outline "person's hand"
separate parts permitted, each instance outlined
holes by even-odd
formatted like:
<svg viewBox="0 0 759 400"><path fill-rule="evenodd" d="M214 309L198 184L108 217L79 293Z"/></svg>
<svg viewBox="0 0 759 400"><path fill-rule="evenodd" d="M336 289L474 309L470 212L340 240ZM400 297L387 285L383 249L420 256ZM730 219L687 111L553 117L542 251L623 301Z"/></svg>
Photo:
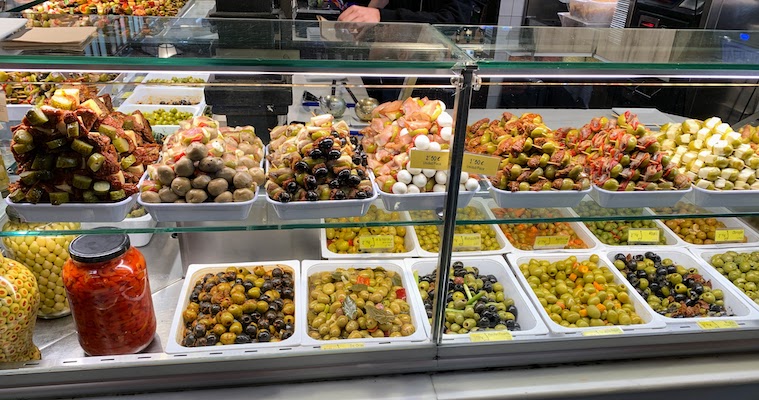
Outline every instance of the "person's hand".
<svg viewBox="0 0 759 400"><path fill-rule="evenodd" d="M374 8L353 5L340 14L337 21L346 22L355 22L372 23L376 23L380 22L380 14L378 9Z"/></svg>

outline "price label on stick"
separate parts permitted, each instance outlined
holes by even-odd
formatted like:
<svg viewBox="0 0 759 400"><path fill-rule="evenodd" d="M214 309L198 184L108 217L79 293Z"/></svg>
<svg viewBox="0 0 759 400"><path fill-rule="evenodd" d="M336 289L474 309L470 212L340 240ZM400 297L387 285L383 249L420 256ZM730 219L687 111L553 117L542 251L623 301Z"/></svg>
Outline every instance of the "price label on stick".
<svg viewBox="0 0 759 400"><path fill-rule="evenodd" d="M362 236L358 237L360 250L369 252L374 251L388 251L394 249L394 236L390 235L371 235L367 236Z"/></svg>
<svg viewBox="0 0 759 400"><path fill-rule="evenodd" d="M569 242L569 236L537 236L534 243L533 248L537 250L538 249L565 249Z"/></svg>
<svg viewBox="0 0 759 400"><path fill-rule="evenodd" d="M493 157L469 153L465 153L463 157L462 171L474 174L478 174L490 176L496 175L499 169L500 162L500 158Z"/></svg>
<svg viewBox="0 0 759 400"><path fill-rule="evenodd" d="M715 230L715 242L720 243L726 243L743 242L745 237L745 233L744 229L719 228Z"/></svg>
<svg viewBox="0 0 759 400"><path fill-rule="evenodd" d="M629 244L655 244L659 243L661 233L659 229L645 229L633 228L628 230L628 240L627 240Z"/></svg>
<svg viewBox="0 0 759 400"><path fill-rule="evenodd" d="M473 233L471 234L455 234L453 240L453 251L463 251L480 250L482 247L482 236L478 233Z"/></svg>
<svg viewBox="0 0 759 400"><path fill-rule="evenodd" d="M447 170L449 163L450 153L446 151L426 151L415 149L411 149L409 164L412 168L441 170Z"/></svg>
<svg viewBox="0 0 759 400"><path fill-rule="evenodd" d="M470 335L470 341L474 343L479 342L507 341L514 339L510 331L487 331L481 332L477 332L472 332Z"/></svg>

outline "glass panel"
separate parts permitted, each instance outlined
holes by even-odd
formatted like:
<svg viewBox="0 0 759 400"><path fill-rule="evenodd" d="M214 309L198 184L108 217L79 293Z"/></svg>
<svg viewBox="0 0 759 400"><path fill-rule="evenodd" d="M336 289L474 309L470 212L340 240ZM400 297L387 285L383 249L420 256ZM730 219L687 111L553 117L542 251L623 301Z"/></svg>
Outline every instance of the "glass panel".
<svg viewBox="0 0 759 400"><path fill-rule="evenodd" d="M313 67L316 60L319 68L340 69L361 67L418 68L435 68L450 69L457 62L466 61L467 57L430 26L409 24L349 25L333 22L278 20L171 18L124 16L100 16L42 15L28 14L30 18L50 26L96 26L97 34L78 48L61 52L53 48L31 50L21 48L11 51L7 47L2 51L4 62L29 66L37 64L50 64L50 55L56 55L61 64L75 65L80 69L109 68L131 65L164 69L169 66L209 69L214 66L241 67L263 66L293 68Z"/></svg>
<svg viewBox="0 0 759 400"><path fill-rule="evenodd" d="M728 31L635 29L567 28L535 27L510 27L474 26L462 28L438 26L439 30L477 60L483 76L494 73L494 69L512 70L526 67L544 69L560 67L566 70L588 70L607 71L644 66L646 70L665 70L682 72L692 70L712 70L716 67L727 70L743 69L748 70L759 70L759 33L747 31Z"/></svg>

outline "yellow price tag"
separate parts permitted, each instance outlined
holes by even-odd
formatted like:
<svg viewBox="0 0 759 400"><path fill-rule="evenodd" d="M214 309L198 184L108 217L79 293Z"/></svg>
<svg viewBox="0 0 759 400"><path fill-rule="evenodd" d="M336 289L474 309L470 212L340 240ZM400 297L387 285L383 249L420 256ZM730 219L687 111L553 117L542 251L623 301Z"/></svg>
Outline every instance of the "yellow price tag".
<svg viewBox="0 0 759 400"><path fill-rule="evenodd" d="M124 92L121 96L122 99L126 99L134 93L131 91L126 91L128 92Z"/></svg>
<svg viewBox="0 0 759 400"><path fill-rule="evenodd" d="M357 238L359 241L359 249L362 251L382 251L391 250L395 247L394 244L394 236L390 235L369 235L365 236L361 236Z"/></svg>
<svg viewBox="0 0 759 400"><path fill-rule="evenodd" d="M0 122L8 122L9 120L6 97L5 91L0 91Z"/></svg>
<svg viewBox="0 0 759 400"><path fill-rule="evenodd" d="M333 350L350 349L365 348L364 343L339 343L335 344L329 344L321 345L321 350Z"/></svg>
<svg viewBox="0 0 759 400"><path fill-rule="evenodd" d="M465 153L463 157L462 171L474 174L478 174L491 176L496 175L499 170L500 158L476 154L470 153Z"/></svg>
<svg viewBox="0 0 759 400"><path fill-rule="evenodd" d="M745 233L744 229L738 229L720 228L715 230L715 242L719 243L738 242L743 242L745 237Z"/></svg>
<svg viewBox="0 0 759 400"><path fill-rule="evenodd" d="M628 243L633 244L633 243L640 244L655 244L659 243L661 233L659 229L645 229L633 228L628 230Z"/></svg>
<svg viewBox="0 0 759 400"><path fill-rule="evenodd" d="M738 328L739 326L737 322L732 320L712 320L708 321L698 321L697 323L701 329L705 330L724 329Z"/></svg>
<svg viewBox="0 0 759 400"><path fill-rule="evenodd" d="M509 341L514 339L510 331L485 331L481 332L472 332L470 335L470 341L474 343L478 342Z"/></svg>
<svg viewBox="0 0 759 400"><path fill-rule="evenodd" d="M538 236L535 240L533 247L535 250L542 249L563 249L568 245L570 237L568 236Z"/></svg>
<svg viewBox="0 0 759 400"><path fill-rule="evenodd" d="M582 334L584 336L597 336L616 335L624 333L621 327L610 327L601 329L584 331Z"/></svg>
<svg viewBox="0 0 759 400"><path fill-rule="evenodd" d="M413 168L425 169L442 170L448 169L450 153L446 151L425 151L416 149L412 149L410 153L409 166Z"/></svg>
<svg viewBox="0 0 759 400"><path fill-rule="evenodd" d="M482 246L482 236L478 233L473 233L469 234L455 234L453 240L453 251L481 250Z"/></svg>

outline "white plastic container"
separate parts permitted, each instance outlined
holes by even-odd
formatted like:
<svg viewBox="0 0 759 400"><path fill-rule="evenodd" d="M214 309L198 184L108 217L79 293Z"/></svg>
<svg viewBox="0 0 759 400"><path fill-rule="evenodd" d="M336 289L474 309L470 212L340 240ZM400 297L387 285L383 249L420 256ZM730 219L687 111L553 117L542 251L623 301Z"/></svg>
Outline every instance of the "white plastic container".
<svg viewBox="0 0 759 400"><path fill-rule="evenodd" d="M569 0L569 11L572 16L584 21L591 23L599 23L610 24L613 18L617 4L617 0Z"/></svg>
<svg viewBox="0 0 759 400"><path fill-rule="evenodd" d="M369 257L374 258L399 258L416 257L418 253L417 249L419 245L414 229L410 226L403 226L406 230L405 238L405 243L406 252L398 253L376 252L365 252L353 254L346 254L336 253L329 250L326 234L326 229L320 229L321 257L325 259L353 259ZM410 221L409 215L405 212L400 212L402 221Z"/></svg>
<svg viewBox="0 0 759 400"><path fill-rule="evenodd" d="M579 336L590 335L596 331L601 331L611 328L618 329L625 333L652 332L666 327L663 319L650 308L637 292L628 288L627 292L637 313L645 323L636 325L612 325L596 327L566 328L554 322L545 311L538 298L519 268L519 264L528 263L530 259L537 259L552 262L560 261L575 255L579 261L586 260L594 253L566 254L544 255L537 256L533 254L513 253L507 256L510 267L543 319L550 331L556 334ZM613 265L609 264L602 253L599 257L599 265L607 268L614 274L616 283L627 283Z"/></svg>
<svg viewBox="0 0 759 400"><path fill-rule="evenodd" d="M447 195L445 192L437 192L402 194L403 195L381 192L380 197L386 209L396 211L421 210L436 210L444 208ZM476 191L460 191L458 195L458 207L466 207L475 196Z"/></svg>
<svg viewBox="0 0 759 400"><path fill-rule="evenodd" d="M516 248L510 241L504 232L504 236L507 240L506 245L507 252L521 252L531 254L540 254L548 252L562 252L571 253L592 252L600 248L602 244L598 241L594 235L585 227L583 223L577 222L567 222L570 227L575 233L579 239L583 241L588 247L584 249L550 249L528 250L521 250ZM498 208L493 200L489 200L485 203L487 208L488 218L492 220L497 219L491 209ZM566 208L556 208L563 217L574 217L570 209ZM502 232L499 225L499 230Z"/></svg>
<svg viewBox="0 0 759 400"><path fill-rule="evenodd" d="M600 206L607 208L625 208L648 207L672 207L685 197L693 189L681 190L629 191L611 191L603 189L595 185L592 185L590 195Z"/></svg>
<svg viewBox="0 0 759 400"><path fill-rule="evenodd" d="M145 76L141 81L143 83L150 83L151 80L155 80L159 79L170 80L173 78L185 78L190 77L200 79L204 82L208 82L210 78L210 74L202 73L191 73L172 72L168 73L150 73ZM178 83L169 86L177 88L183 84ZM151 85L160 85L160 83L151 83ZM191 84L184 84L187 85L193 85Z"/></svg>
<svg viewBox="0 0 759 400"><path fill-rule="evenodd" d="M121 229L148 229L153 228L157 225L157 221L152 218L150 214L145 215L137 218L125 218L123 221L115 223L89 223L83 224L83 229L92 229L100 227L115 227ZM153 235L152 231L147 233L129 233L128 235L132 246L137 247L144 247L149 243Z"/></svg>
<svg viewBox="0 0 759 400"><path fill-rule="evenodd" d="M660 235L664 235L666 242L665 246L680 246L682 245L678 237L674 233L667 229L661 221L657 220L652 220L653 222L660 231ZM585 223L582 223L587 231L594 236L595 240L599 242L601 247L604 248L614 249L618 247L625 247L645 249L649 248L652 246L661 246L661 244L648 244L626 245L610 245L602 242L592 231ZM635 208L640 208L641 212L636 216L653 216L654 214L650 209L637 207ZM609 220L609 222L618 222L623 221L630 222L637 219L642 219L632 215L631 218ZM572 215L581 216L573 210L571 210ZM595 221L587 221L591 223Z"/></svg>
<svg viewBox="0 0 759 400"><path fill-rule="evenodd" d="M353 267L358 269L382 267L386 270L398 273L402 280L402 286L405 288L410 309L409 313L416 331L411 335L403 337L395 337L348 339L332 340L326 341L313 339L308 334L309 330L307 318L309 303L307 295L302 295L296 306L296 323L302 334L302 346L310 346L319 347L323 345L330 345L340 343L361 343L366 347L377 347L389 345L399 342L425 342L429 340L428 334L425 330L423 322L426 316L421 300L414 290L416 283L410 271L406 268L401 260L371 260L367 257L363 260L303 260L302 265L301 289L304 294L310 293L308 278L315 273L327 271L334 271L338 268L346 269Z"/></svg>
<svg viewBox="0 0 759 400"><path fill-rule="evenodd" d="M72 221L81 222L122 222L131 209L137 199L137 195L133 195L117 203L68 203L57 205L48 204L14 203L6 196L5 200L8 206L13 207L24 220L28 222L68 222Z"/></svg>
<svg viewBox="0 0 759 400"><path fill-rule="evenodd" d="M153 217L157 222L187 222L210 221L243 221L247 219L253 206L258 196L258 190L255 190L253 199L242 202L233 202L223 203L207 202L194 204L192 203L147 203L142 201L140 193L137 201L139 205L144 207Z"/></svg>
<svg viewBox="0 0 759 400"><path fill-rule="evenodd" d="M697 268L698 272L706 281L710 281L713 289L719 289L723 291L726 312L733 315L717 317L671 318L659 314L660 318L664 320L667 325L680 329L701 329L698 325L698 321L732 320L738 322L755 321L754 326L759 325L759 313L749 306L742 296L738 295L732 285L727 285L721 280L716 278L719 273L712 268L704 265L686 251L681 249L667 249L658 250L647 250L653 252L663 259L670 259L677 265L681 265L686 268ZM606 253L606 260L609 264L613 263L614 256L618 253L637 255L643 252L636 250L619 249Z"/></svg>
<svg viewBox="0 0 759 400"><path fill-rule="evenodd" d="M494 275L503 286L505 296L513 299L518 312L517 321L521 329L517 331L509 331L514 340L525 339L532 339L543 336L547 336L549 332L545 324L537 316L537 311L511 272L503 257L499 256L489 256L485 257L456 257L452 261L461 261L466 266L477 267L482 275ZM419 276L428 275L436 269L438 260L434 259L405 259L404 261L408 270L412 273L418 271ZM443 334L443 341L447 343L466 343L471 342L471 333L463 334ZM424 318L425 329L431 335L431 326L428 318ZM419 290L415 286L414 294L422 304L422 309L424 309ZM484 332L496 332L493 330L487 330Z"/></svg>
<svg viewBox="0 0 759 400"><path fill-rule="evenodd" d="M8 120L12 122L21 121L29 110L30 110L34 107L32 105L24 104L9 104L5 107L7 107L8 116Z"/></svg>
<svg viewBox="0 0 759 400"><path fill-rule="evenodd" d="M491 227L495 232L495 236L499 247L495 250L479 250L457 251L453 251L453 255L458 257L465 256L472 256L477 255L481 256L490 255L501 255L509 251L508 247L508 241L498 226L493 224L482 224L481 226ZM478 199L474 199L468 206L473 207L480 211L483 216L483 221L486 221L489 216L487 207L484 202ZM440 254L427 251L419 244L418 251L419 257L428 258L437 258ZM442 237L442 226L438 226L438 232ZM459 224L466 225L465 224L458 222L456 223Z"/></svg>
<svg viewBox="0 0 759 400"><path fill-rule="evenodd" d="M182 106L160 105L150 105L126 104L118 107L117 111L127 114L129 114L137 110L141 111L142 113L153 112L160 109L169 110L176 107L177 111L191 113L193 117L202 115L204 107L198 106ZM179 125L150 125L155 136L167 136L179 130Z"/></svg>
<svg viewBox="0 0 759 400"><path fill-rule="evenodd" d="M666 221L658 220L666 231L673 234L677 238L679 245L685 247L692 246L698 248L730 248L755 246L759 245L759 234L746 224L741 221L737 218L716 218L717 220L725 225L725 229L740 229L744 230L744 235L747 240L746 243L737 242L728 243L702 244L700 245L687 242L678 236L666 225Z"/></svg>
<svg viewBox="0 0 759 400"><path fill-rule="evenodd" d="M585 196L591 193L590 189L579 191L572 190L562 191L558 190L544 191L523 191L513 192L496 188L488 180L489 190L495 202L499 207L506 208L539 208L576 207Z"/></svg>
<svg viewBox="0 0 759 400"><path fill-rule="evenodd" d="M759 251L759 247L747 248L723 249L714 249L692 248L688 249L703 266L710 268L714 270L713 275L725 285L733 289L734 292L742 297L746 303L750 305L754 310L759 311L759 304L756 303L749 297L738 287L733 284L728 277L721 274L710 262L712 257L719 254L723 254L729 251L734 251L740 254L750 253Z"/></svg>
<svg viewBox="0 0 759 400"><path fill-rule="evenodd" d="M379 191L375 184L372 181L373 191L373 196L367 199L335 200L323 200L311 202L307 201L303 201L283 203L273 200L266 193L266 200L275 211L279 219L285 220L308 219L349 217L366 215L372 203L377 199Z"/></svg>
<svg viewBox="0 0 759 400"><path fill-rule="evenodd" d="M124 102L123 105L152 105L171 106L171 104L161 104L161 102L168 102L186 100L191 103L191 106L205 106L204 88L176 87L156 87L138 86Z"/></svg>
<svg viewBox="0 0 759 400"><path fill-rule="evenodd" d="M704 207L750 207L755 208L758 202L759 196L759 190L734 190L724 191L703 189L694 186L688 198L695 204Z"/></svg>
<svg viewBox="0 0 759 400"><path fill-rule="evenodd" d="M254 349L261 351L279 351L283 349L296 347L300 344L301 332L299 321L302 313L304 319L305 315L299 308L306 299L301 298L305 293L300 290L301 281L299 276L300 270L299 260L288 260L286 261L273 261L209 264L194 264L190 265L183 283L181 292L172 321L169 340L164 351L169 354L239 351L249 353ZM287 271L292 274L295 287L295 327L293 336L285 340L278 342L254 343L217 346L187 347L181 345L184 331L183 313L189 303L189 298L196 281L200 280L205 274L223 272L230 266L249 268L257 266L264 266L267 270L272 269L277 265L284 266Z"/></svg>

